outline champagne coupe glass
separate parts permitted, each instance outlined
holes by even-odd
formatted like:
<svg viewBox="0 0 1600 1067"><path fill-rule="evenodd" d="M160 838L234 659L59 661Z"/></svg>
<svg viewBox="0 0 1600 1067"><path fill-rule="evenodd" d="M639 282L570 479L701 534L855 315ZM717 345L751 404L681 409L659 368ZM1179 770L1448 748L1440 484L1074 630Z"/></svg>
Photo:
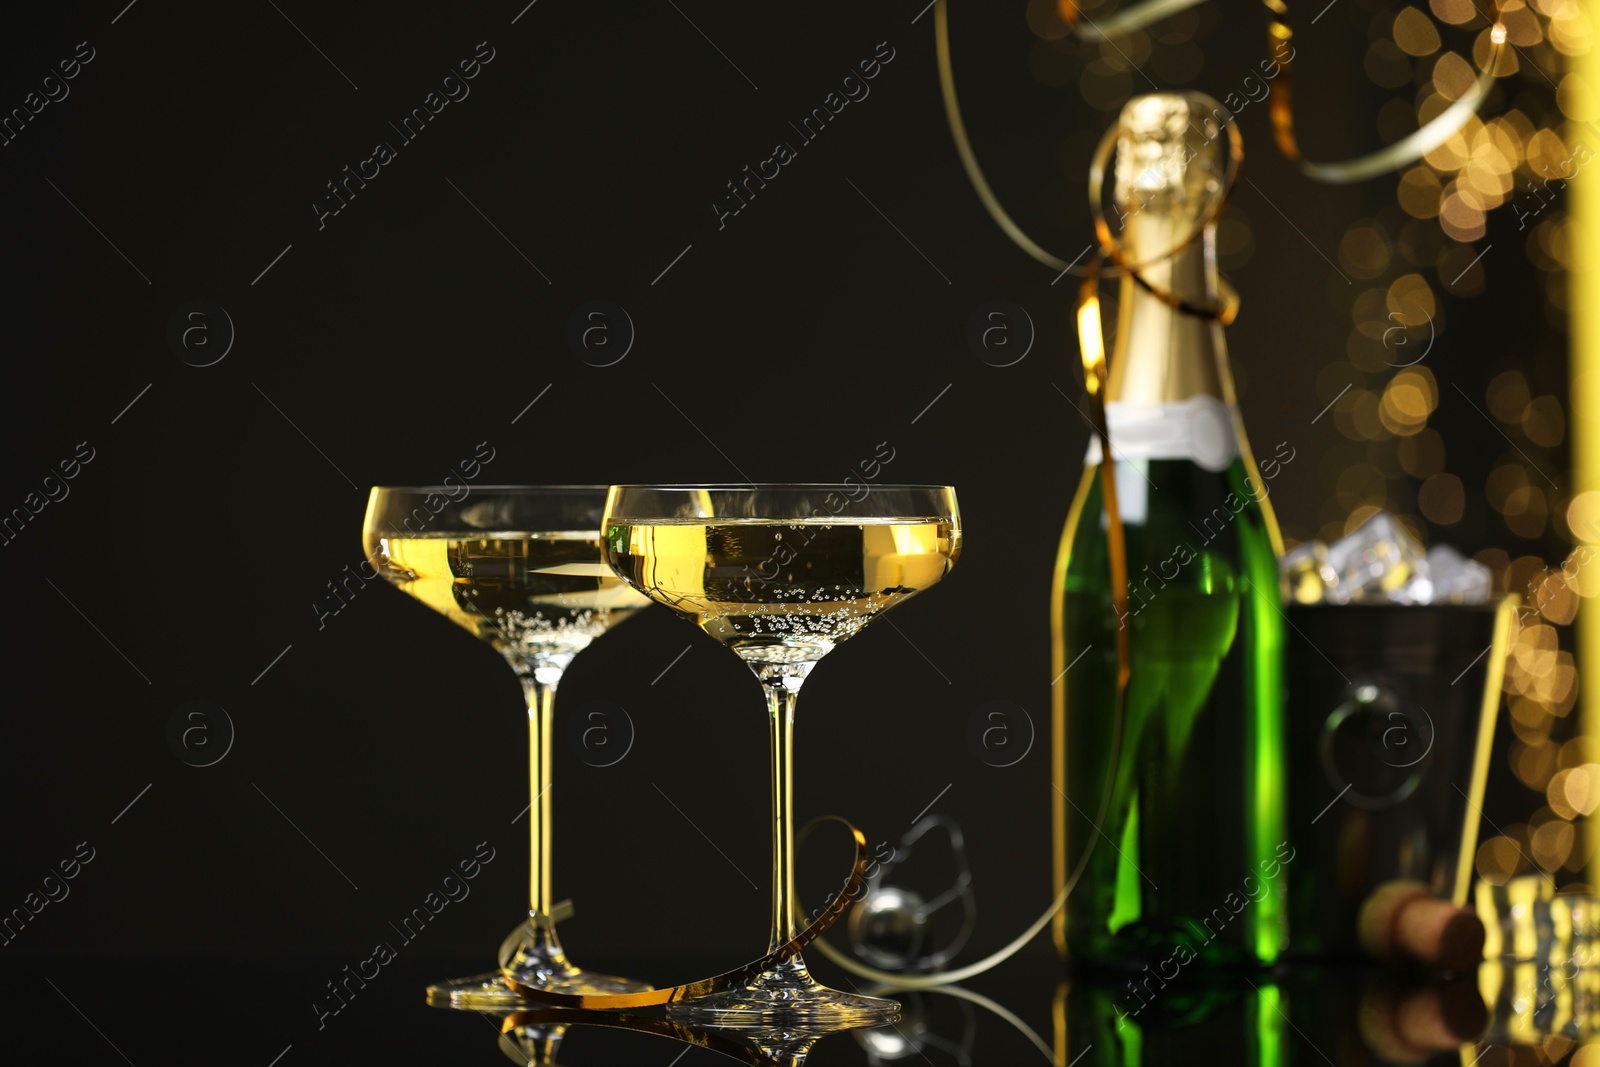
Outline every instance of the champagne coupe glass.
<svg viewBox="0 0 1600 1067"><path fill-rule="evenodd" d="M885 611L939 581L953 565L961 546L960 516L952 487L885 485L859 488L855 499L840 485L621 485L610 487L603 522L605 559L631 586L681 614L734 651L756 673L766 695L770 724L773 826L772 952L788 942L799 929L793 877L792 750L794 711L799 690L818 661ZM733 991L677 1002L671 1007L725 1025L783 1022L879 1022L899 1011L896 1002L835 991L816 983L799 953Z"/></svg>
<svg viewBox="0 0 1600 1067"><path fill-rule="evenodd" d="M646 991L650 985L582 970L567 961L551 917L551 841L552 707L559 679L574 657L607 629L649 602L620 581L602 559L599 529L606 489L602 486L476 486L464 483L453 486L375 487L371 491L363 529L364 552L372 565L386 579L498 650L523 683L530 729L530 910L507 966L521 985L564 993L613 993ZM429 987L429 1002L479 1010L525 1005L498 971Z"/></svg>

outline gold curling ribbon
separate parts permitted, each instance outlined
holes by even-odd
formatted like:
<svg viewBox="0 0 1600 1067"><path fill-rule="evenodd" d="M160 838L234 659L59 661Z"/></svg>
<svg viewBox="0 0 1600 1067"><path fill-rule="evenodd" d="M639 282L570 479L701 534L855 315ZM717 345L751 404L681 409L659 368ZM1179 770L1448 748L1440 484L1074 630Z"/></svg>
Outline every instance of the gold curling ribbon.
<svg viewBox="0 0 1600 1067"><path fill-rule="evenodd" d="M1039 246L1012 220L990 187L968 139L956 91L952 68L949 38L947 0L935 0L934 18L937 65L944 108L954 145L973 190L996 224L1018 247L1044 265L1064 273L1072 270L1073 266Z"/></svg>
<svg viewBox="0 0 1600 1067"><path fill-rule="evenodd" d="M1058 15L1080 40L1098 42L1129 33L1198 5L1204 0L1151 0L1120 9L1098 22L1081 15L1077 0L1058 0Z"/></svg>
<svg viewBox="0 0 1600 1067"><path fill-rule="evenodd" d="M954 144L970 184L991 218L1016 245L1039 262L1057 271L1087 276L1088 270L1077 271L1076 260L1069 263L1035 243L1009 216L988 182L968 137L956 90L952 66L947 7L948 0L936 0L934 15L936 58L945 113ZM1101 204L1102 172L1116 141L1114 127L1102 140L1091 166L1091 209L1103 255L1110 255L1119 269L1103 273L1113 277L1127 268L1116 253L1116 244L1105 221ZM1199 222L1188 241L1146 263L1132 266L1136 281L1150 292L1159 294L1137 270L1175 254L1200 235L1206 222L1212 221L1213 216ZM1227 127L1230 143L1230 167L1229 190L1236 179L1243 146L1231 120ZM1070 20L1064 10L1069 6L1076 13L1076 0L1061 0L1064 19L1075 23L1076 14ZM1222 321L1226 324L1234 315L1231 311ZM1237 299L1232 297L1235 313Z"/></svg>
<svg viewBox="0 0 1600 1067"><path fill-rule="evenodd" d="M1484 102L1492 86L1507 39L1498 0L1490 0L1491 47L1488 59L1467 92L1422 127L1391 145L1354 159L1322 163L1305 160L1295 139L1291 79L1293 50L1279 59L1278 46L1287 45L1293 35L1286 0L1262 0L1268 14L1269 42L1280 73L1269 81L1270 116L1277 146L1309 179L1331 184L1351 183L1395 171L1419 159L1457 133ZM990 186L972 148L956 94L948 28L947 0L935 0L934 22L937 65L945 113L955 147L974 192L995 223L1024 252L1055 271L1072 272L1075 266L1035 243L1007 213ZM1120 11L1098 22L1081 15L1077 0L1058 0L1058 15L1079 39L1098 42L1135 30L1198 4L1202 0L1151 0Z"/></svg>
<svg viewBox="0 0 1600 1067"><path fill-rule="evenodd" d="M531 1002L569 1009L615 1009L649 1007L693 1000L740 988L747 982L800 952L833 925L846 908L858 898L865 884L868 855L867 842L862 832L844 818L837 816L820 816L807 824L802 833L822 822L838 823L849 831L855 843L856 853L854 863L843 889L822 913L789 941L756 960L712 977L644 992L615 994L564 994L523 985L513 978L509 965L515 937L502 944L500 956L501 971L507 983L518 995Z"/></svg>
<svg viewBox="0 0 1600 1067"><path fill-rule="evenodd" d="M1305 176L1327 184L1351 183L1392 172L1418 160L1456 134L1483 103L1491 89L1507 40L1507 31L1501 19L1499 0L1490 0L1491 45L1486 62L1467 91L1426 124L1392 144L1362 156L1335 162L1319 163L1304 159L1295 134L1292 85L1293 48L1286 57L1279 57L1277 47L1289 45L1294 33L1287 20L1288 10L1286 0L1262 0L1268 12L1268 31L1274 60L1280 68L1279 75L1269 81L1270 115L1279 152L1296 164Z"/></svg>

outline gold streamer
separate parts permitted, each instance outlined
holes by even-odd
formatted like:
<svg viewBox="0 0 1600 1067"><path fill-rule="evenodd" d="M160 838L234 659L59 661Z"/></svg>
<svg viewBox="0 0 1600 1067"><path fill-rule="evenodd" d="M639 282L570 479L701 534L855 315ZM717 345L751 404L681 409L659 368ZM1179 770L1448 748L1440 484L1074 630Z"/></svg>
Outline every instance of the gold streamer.
<svg viewBox="0 0 1600 1067"><path fill-rule="evenodd" d="M1025 252L1046 266L1064 273L1072 270L1072 265L1047 251L1032 240L1009 216L990 187L968 139L956 92L951 61L946 0L936 0L934 14L936 53L942 96L947 120L957 152L974 191L994 221L1007 236Z"/></svg>
<svg viewBox="0 0 1600 1067"><path fill-rule="evenodd" d="M1080 14L1076 0L1058 0L1058 14L1062 21L1073 30L1074 35L1083 41L1098 42L1129 33L1198 5L1204 0L1149 0L1121 9L1097 22L1083 17L1083 24L1079 24Z"/></svg>
<svg viewBox="0 0 1600 1067"><path fill-rule="evenodd" d="M1079 269L1038 245L1010 217L991 188L970 144L955 87L949 38L947 0L936 0L934 15L936 54L944 109L956 150L973 190L998 227L1028 255L1057 271L1087 276L1090 268ZM1111 258L1118 269L1102 273L1112 277L1129 270L1142 287L1178 308L1170 294L1163 296L1138 273L1139 269L1173 256L1199 237L1206 223L1215 220L1215 214L1200 221L1188 239L1162 255L1142 264L1126 265L1117 252L1117 244L1106 223L1101 203L1102 173L1116 141L1114 126L1100 142L1091 165L1091 211L1101 248L1100 255ZM1228 186L1231 191L1242 155L1242 142L1231 122L1226 126L1230 142L1230 170ZM1233 309L1222 321L1227 324L1237 310L1237 297L1226 289L1223 304L1233 303ZM1075 0L1061 0L1064 10L1069 4L1076 13Z"/></svg>
<svg viewBox="0 0 1600 1067"><path fill-rule="evenodd" d="M1269 84L1270 115L1279 150L1310 179L1329 184L1351 183L1398 170L1449 140L1482 105L1492 86L1507 39L1498 0L1490 0L1491 47L1487 60L1467 92L1424 126L1391 145L1353 159L1321 163L1304 159L1295 136L1292 85L1292 47L1287 58L1278 58L1278 45L1286 45L1292 37L1286 0L1262 0L1268 14L1269 41L1280 72ZM1075 265L1051 253L1032 240L1007 213L990 186L969 140L955 87L948 28L948 0L935 0L934 21L937 66L944 108L953 143L974 192L995 223L1022 250L1041 263L1062 273L1075 272ZM1152 0L1118 12L1097 23L1082 16L1076 0L1058 0L1058 15L1079 39L1096 42L1130 32L1198 4L1201 0Z"/></svg>
<svg viewBox="0 0 1600 1067"><path fill-rule="evenodd" d="M1293 48L1281 59L1276 50L1279 45L1288 45L1294 34L1287 20L1288 8L1285 0L1262 0L1268 12L1269 37L1280 72L1269 84L1270 113L1277 146L1282 154L1297 165L1305 176L1327 184L1346 184L1393 172L1419 159L1455 135L1482 104L1491 89L1507 39L1507 31L1501 20L1499 0L1490 0L1491 46L1486 62L1469 90L1433 119L1391 145L1361 156L1336 162L1318 163L1304 159L1295 134L1292 83Z"/></svg>
<svg viewBox="0 0 1600 1067"><path fill-rule="evenodd" d="M648 1007L688 1001L740 988L748 981L800 952L827 930L860 894L865 883L868 855L866 838L855 826L839 816L822 816L807 824L806 830L822 822L838 823L847 829L855 842L856 856L850 875L840 893L821 914L792 939L758 959L737 968L712 977L644 992L616 994L563 994L524 985L515 980L508 965L516 938L508 939L501 949L500 967L507 984L526 1000L555 1007L582 1009L614 1009Z"/></svg>

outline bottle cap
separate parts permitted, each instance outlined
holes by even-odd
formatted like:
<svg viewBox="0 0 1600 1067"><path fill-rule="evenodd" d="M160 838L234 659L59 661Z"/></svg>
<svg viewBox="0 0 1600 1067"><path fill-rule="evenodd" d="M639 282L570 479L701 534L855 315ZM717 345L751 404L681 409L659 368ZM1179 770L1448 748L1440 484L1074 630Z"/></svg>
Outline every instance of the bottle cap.
<svg viewBox="0 0 1600 1067"><path fill-rule="evenodd" d="M1195 219L1212 208L1226 194L1228 158L1223 124L1232 117L1214 98L1195 92L1145 94L1131 98L1122 110L1119 121L1113 195L1118 207L1179 209Z"/></svg>

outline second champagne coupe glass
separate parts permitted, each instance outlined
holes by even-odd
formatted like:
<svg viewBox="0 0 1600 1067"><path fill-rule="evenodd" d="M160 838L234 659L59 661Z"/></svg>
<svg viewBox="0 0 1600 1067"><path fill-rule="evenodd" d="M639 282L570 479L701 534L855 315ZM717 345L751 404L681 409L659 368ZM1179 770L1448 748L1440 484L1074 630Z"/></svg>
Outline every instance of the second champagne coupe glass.
<svg viewBox="0 0 1600 1067"><path fill-rule="evenodd" d="M939 581L956 561L962 540L954 489L938 486L875 486L853 501L838 485L668 486L612 486L604 509L605 558L631 586L681 614L737 653L756 675L765 691L770 721L774 855L771 952L788 943L800 929L794 892L792 802L794 706L802 684L820 659L887 610ZM816 983L798 953L736 990L676 1003L672 1007L724 1024L881 1021L899 1011L896 1002L836 991Z"/></svg>
<svg viewBox="0 0 1600 1067"><path fill-rule="evenodd" d="M649 990L647 984L581 970L566 959L551 918L551 832L552 708L557 685L571 660L609 627L649 602L620 581L602 560L598 533L606 489L600 486L459 486L377 487L371 491L363 529L364 550L373 567L388 580L498 650L518 676L524 689L530 728L530 910L508 966L519 984L562 993L617 993ZM498 971L429 987L429 1002L476 1009L515 1007L525 1004Z"/></svg>

